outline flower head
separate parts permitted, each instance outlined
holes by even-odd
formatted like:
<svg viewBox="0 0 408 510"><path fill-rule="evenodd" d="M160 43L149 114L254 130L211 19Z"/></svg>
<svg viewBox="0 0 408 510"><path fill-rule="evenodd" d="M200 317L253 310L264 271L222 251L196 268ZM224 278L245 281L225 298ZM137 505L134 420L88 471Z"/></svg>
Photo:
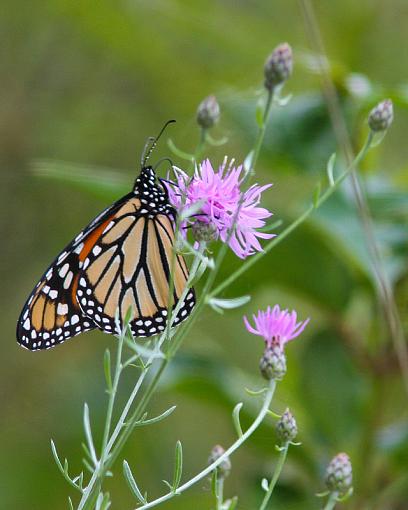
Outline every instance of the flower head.
<svg viewBox="0 0 408 510"><path fill-rule="evenodd" d="M268 210L259 206L262 193L272 185L261 186L254 184L244 192L240 190L243 178L243 166L234 167L233 160L227 168L226 160L216 171L209 160L206 160L197 167L193 176L189 178L187 174L181 170L176 168L174 170L177 182L173 185L166 183L170 201L177 210L190 207L194 205L200 207L196 215L201 223L208 223L215 232L214 237L218 237L224 242L228 242L229 246L240 258L244 258L258 251L263 251L258 238L268 239L275 236L271 234L263 233L257 230L265 225L265 219L273 215Z"/></svg>
<svg viewBox="0 0 408 510"><path fill-rule="evenodd" d="M220 115L220 108L215 96L214 95L210 95L201 102L198 108L197 113L197 122L202 128L207 129L211 128L219 119Z"/></svg>
<svg viewBox="0 0 408 510"><path fill-rule="evenodd" d="M284 444L288 442L293 441L296 437L298 432L297 425L296 421L293 415L288 408L287 408L277 423L276 428L277 434L280 441Z"/></svg>
<svg viewBox="0 0 408 510"><path fill-rule="evenodd" d="M332 459L327 468L326 473L325 481L327 488L331 491L336 491L342 495L346 494L352 487L352 465L349 456L345 453L339 453Z"/></svg>
<svg viewBox="0 0 408 510"><path fill-rule="evenodd" d="M370 129L374 132L381 132L385 131L389 128L392 123L393 119L393 105L392 100L388 99L381 102L374 107L371 111L368 118L368 122Z"/></svg>
<svg viewBox="0 0 408 510"><path fill-rule="evenodd" d="M217 474L219 479L223 479L227 477L230 473L231 469L231 461L228 456L217 466ZM208 461L209 465L218 460L225 453L225 449L219 445L215 445L211 451Z"/></svg>
<svg viewBox="0 0 408 510"><path fill-rule="evenodd" d="M279 344L282 348L289 341L300 335L310 320L308 319L302 322L297 322L297 315L296 311L281 310L278 304L273 307L268 307L266 311L258 311L258 314L253 316L255 327L252 326L244 315L244 320L247 330L251 333L263 337L268 347L272 346L272 344Z"/></svg>
<svg viewBox="0 0 408 510"><path fill-rule="evenodd" d="M282 43L276 47L266 60L264 68L265 84L266 89L270 90L286 81L292 73L293 65L292 49L288 43Z"/></svg>

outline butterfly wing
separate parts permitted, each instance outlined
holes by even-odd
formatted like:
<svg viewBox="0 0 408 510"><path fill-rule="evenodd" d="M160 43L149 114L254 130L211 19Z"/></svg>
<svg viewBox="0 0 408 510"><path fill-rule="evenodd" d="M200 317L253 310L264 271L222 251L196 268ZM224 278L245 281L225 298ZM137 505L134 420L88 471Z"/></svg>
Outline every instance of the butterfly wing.
<svg viewBox="0 0 408 510"><path fill-rule="evenodd" d="M159 333L165 329L169 300L169 286L174 237L173 216L164 214L140 214L140 199L134 198L122 206L104 231L85 260L80 274L77 292L77 299L84 316L88 317L100 329L107 333L118 333L115 315L119 310L119 326L121 327L128 309L132 309L132 319L130 326L134 335L138 337L148 337ZM175 306L185 288L188 276L188 271L183 256L177 255L175 259L174 272L173 306ZM194 290L190 290L174 322L175 326L187 317L195 304Z"/></svg>
<svg viewBox="0 0 408 510"><path fill-rule="evenodd" d="M92 320L84 316L78 304L76 295L78 283L78 276L84 261L98 239L117 211L129 198L130 194L106 209L91 222L59 255L46 271L26 301L17 324L17 340L19 344L30 350L39 350L53 347L82 332L90 330L96 327Z"/></svg>

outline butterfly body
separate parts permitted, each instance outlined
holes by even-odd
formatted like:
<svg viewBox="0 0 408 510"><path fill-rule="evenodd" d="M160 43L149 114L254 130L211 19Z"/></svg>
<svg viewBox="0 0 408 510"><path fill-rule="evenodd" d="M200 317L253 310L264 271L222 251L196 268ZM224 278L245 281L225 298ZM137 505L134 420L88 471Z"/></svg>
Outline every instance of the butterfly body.
<svg viewBox="0 0 408 510"><path fill-rule="evenodd" d="M85 331L97 328L107 333L118 334L127 312L131 307L132 317L130 325L133 335L137 337L149 337L165 330L170 299L175 306L186 286L188 271L183 258L179 254L174 255L173 292L170 298L170 273L172 265L176 212L169 203L167 193L156 181L155 172L151 166L144 167L135 182L133 191L103 211L65 248L47 270L29 297L21 313L17 326L17 340L22 346L31 350L47 349ZM190 289L174 321L175 326L187 317L195 304L194 291Z"/></svg>

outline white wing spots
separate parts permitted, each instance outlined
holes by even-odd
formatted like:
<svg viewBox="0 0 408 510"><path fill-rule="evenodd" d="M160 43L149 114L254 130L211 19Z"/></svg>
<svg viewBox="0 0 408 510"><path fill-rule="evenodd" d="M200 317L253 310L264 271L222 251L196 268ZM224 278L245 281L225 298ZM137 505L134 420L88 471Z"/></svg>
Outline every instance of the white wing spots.
<svg viewBox="0 0 408 510"><path fill-rule="evenodd" d="M29 329L30 331L31 322L30 324L30 320L31 319L27 318L24 323L23 326L24 329L28 331Z"/></svg>
<svg viewBox="0 0 408 510"><path fill-rule="evenodd" d="M50 287L47 285L45 285L42 290L42 291L45 295L49 295L48 294L50 290Z"/></svg>
<svg viewBox="0 0 408 510"><path fill-rule="evenodd" d="M92 253L96 256L98 256L101 252L102 250L100 246L97 245L96 244L92 250Z"/></svg>
<svg viewBox="0 0 408 510"><path fill-rule="evenodd" d="M79 254L80 254L84 246L84 243L81 243L75 248L74 253Z"/></svg>
<svg viewBox="0 0 408 510"><path fill-rule="evenodd" d="M67 273L69 269L69 264L67 263L65 263L61 268L59 271L59 276L62 278L64 278Z"/></svg>
<svg viewBox="0 0 408 510"><path fill-rule="evenodd" d="M46 279L49 280L51 279L53 273L53 269L51 267L46 274Z"/></svg>
<svg viewBox="0 0 408 510"><path fill-rule="evenodd" d="M86 287L87 283L86 285L86 281L82 276L79 281L80 286L85 287Z"/></svg>
<svg viewBox="0 0 408 510"><path fill-rule="evenodd" d="M70 286L73 278L73 273L74 272L70 271L65 278L63 285L64 289L69 289Z"/></svg>
<svg viewBox="0 0 408 510"><path fill-rule="evenodd" d="M58 265L59 264L67 257L68 253L69 252L63 251L65 252L62 252L59 256L57 260Z"/></svg>
<svg viewBox="0 0 408 510"><path fill-rule="evenodd" d="M71 318L71 325L74 325L78 323L79 321L79 316L77 315L73 315Z"/></svg>
<svg viewBox="0 0 408 510"><path fill-rule="evenodd" d="M58 291L56 290L51 290L49 293L49 297L54 300L55 299L58 297Z"/></svg>
<svg viewBox="0 0 408 510"><path fill-rule="evenodd" d="M59 303L57 307L57 314L60 315L66 315L68 313L69 309L68 305L66 304Z"/></svg>

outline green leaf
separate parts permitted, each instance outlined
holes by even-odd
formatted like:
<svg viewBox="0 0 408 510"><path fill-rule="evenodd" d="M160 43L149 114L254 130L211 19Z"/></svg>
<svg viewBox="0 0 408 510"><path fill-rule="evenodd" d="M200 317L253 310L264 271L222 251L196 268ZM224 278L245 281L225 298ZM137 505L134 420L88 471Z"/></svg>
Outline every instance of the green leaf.
<svg viewBox="0 0 408 510"><path fill-rule="evenodd" d="M133 495L138 499L140 503L145 504L147 503L147 501L140 491L128 463L125 459L123 462L123 472L124 476Z"/></svg>
<svg viewBox="0 0 408 510"><path fill-rule="evenodd" d="M232 499L228 500L224 503L224 506L225 510L235 510L237 506L238 502L238 496L234 496Z"/></svg>
<svg viewBox="0 0 408 510"><path fill-rule="evenodd" d="M334 176L334 167L336 159L336 153L333 153L330 157L327 164L327 174L330 186L333 186L335 181Z"/></svg>
<svg viewBox="0 0 408 510"><path fill-rule="evenodd" d="M238 437L242 437L243 433L242 428L240 422L240 412L243 406L243 405L242 401L235 406L232 414L233 422L235 429L237 433Z"/></svg>
<svg viewBox="0 0 408 510"><path fill-rule="evenodd" d="M109 393L111 393L113 388L112 384L111 371L111 358L110 351L108 348L105 350L104 357L104 369L105 379L107 387Z"/></svg>
<svg viewBox="0 0 408 510"><path fill-rule="evenodd" d="M263 478L261 484L262 489L266 492L269 490L269 483L267 479L265 478Z"/></svg>
<svg viewBox="0 0 408 510"><path fill-rule="evenodd" d="M208 304L215 309L234 309L242 306L250 301L251 297L248 295L239 297L227 299L213 297L208 300Z"/></svg>
<svg viewBox="0 0 408 510"><path fill-rule="evenodd" d="M160 422L171 414L173 413L177 406L175 405L174 405L161 414L156 417L149 419L143 419L136 423L136 426L140 426L149 425Z"/></svg>
<svg viewBox="0 0 408 510"><path fill-rule="evenodd" d="M93 441L90 421L89 410L87 403L84 404L83 421L86 440L91 458L94 463L95 467L97 465L98 461Z"/></svg>
<svg viewBox="0 0 408 510"><path fill-rule="evenodd" d="M177 488L179 486L182 475L183 464L183 460L182 445L180 441L177 441L175 451L175 465L173 481L172 487L173 491L174 492Z"/></svg>

